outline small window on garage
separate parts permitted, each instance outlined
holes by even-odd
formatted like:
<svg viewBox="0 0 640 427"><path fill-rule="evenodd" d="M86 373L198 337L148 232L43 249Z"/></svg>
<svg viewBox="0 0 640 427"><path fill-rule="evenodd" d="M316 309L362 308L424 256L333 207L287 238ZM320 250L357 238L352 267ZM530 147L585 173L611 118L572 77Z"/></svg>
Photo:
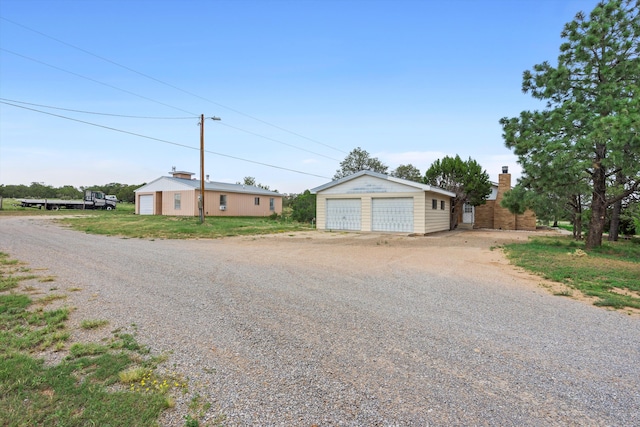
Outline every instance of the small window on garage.
<svg viewBox="0 0 640 427"><path fill-rule="evenodd" d="M220 206L225 206L226 208L227 200L227 196L225 195L220 195L219 201Z"/></svg>
<svg viewBox="0 0 640 427"><path fill-rule="evenodd" d="M255 197L254 199L254 203L256 206L260 205L260 199L259 197Z"/></svg>
<svg viewBox="0 0 640 427"><path fill-rule="evenodd" d="M275 209L275 200L274 198L270 198L269 203L269 207L270 211L274 211Z"/></svg>
<svg viewBox="0 0 640 427"><path fill-rule="evenodd" d="M176 210L180 210L181 208L181 193L175 193L174 196L174 209Z"/></svg>
<svg viewBox="0 0 640 427"><path fill-rule="evenodd" d="M441 200L443 201L440 201L440 208L441 210L445 210L445 201Z"/></svg>
<svg viewBox="0 0 640 427"><path fill-rule="evenodd" d="M438 203L437 199L432 199L432 209L435 210L438 208Z"/></svg>

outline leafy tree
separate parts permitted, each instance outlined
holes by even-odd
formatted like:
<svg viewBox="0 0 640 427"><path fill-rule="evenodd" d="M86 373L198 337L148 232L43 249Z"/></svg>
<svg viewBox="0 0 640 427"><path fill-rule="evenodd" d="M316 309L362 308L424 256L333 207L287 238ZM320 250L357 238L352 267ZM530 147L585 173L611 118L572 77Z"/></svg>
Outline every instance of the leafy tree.
<svg viewBox="0 0 640 427"><path fill-rule="evenodd" d="M255 177L248 176L243 178L242 184L248 186L254 186L256 185L256 181ZM241 183L239 182L238 182L239 184Z"/></svg>
<svg viewBox="0 0 640 427"><path fill-rule="evenodd" d="M0 196L7 198L18 198L27 197L28 193L28 187L25 185L5 185L1 184L0 187Z"/></svg>
<svg viewBox="0 0 640 427"><path fill-rule="evenodd" d="M70 185L66 185L57 189L57 197L59 197L65 199L79 199L83 197L82 192L76 188Z"/></svg>
<svg viewBox="0 0 640 427"><path fill-rule="evenodd" d="M418 182L422 182L422 176L419 169L411 164L401 165L391 172L391 176L412 181Z"/></svg>
<svg viewBox="0 0 640 427"><path fill-rule="evenodd" d="M115 193L119 201L134 203L135 201L135 195L134 191L139 188L146 183L138 185L124 185L117 191ZM113 193L106 193L109 194L115 194Z"/></svg>
<svg viewBox="0 0 640 427"><path fill-rule="evenodd" d="M551 159L556 167L544 168L550 174L547 185L564 183L566 174L575 178L576 190L564 192L578 198L583 192L582 187L587 185L590 195L590 216L586 248L601 246L607 208L640 190L640 7L637 0L613 0L598 3L588 18L580 11L573 21L565 25L561 35L565 42L561 44L557 67L546 62L533 66L533 71L524 71L522 90L535 98L548 101L544 111L523 111L518 118L501 118L506 147L513 148L523 167L523 174L537 180L542 166ZM620 179L610 179L618 174Z"/></svg>
<svg viewBox="0 0 640 427"><path fill-rule="evenodd" d="M340 169L337 170L333 178L335 180L348 176L363 170L368 170L380 173L387 174L388 166L384 165L378 158L372 157L370 155L367 151L357 147L349 153L346 157L340 164Z"/></svg>
<svg viewBox="0 0 640 427"><path fill-rule="evenodd" d="M266 190L271 191L278 192L278 190L271 190L269 186L257 182L255 177L247 176L248 177L244 177L243 182L236 182L236 184L242 184L246 186L253 186Z"/></svg>
<svg viewBox="0 0 640 427"><path fill-rule="evenodd" d="M292 219L293 219L299 222L311 222L316 216L316 195L311 193L308 189L304 193L291 196L290 205L292 209Z"/></svg>
<svg viewBox="0 0 640 427"><path fill-rule="evenodd" d="M442 188L455 193L450 220L450 228L453 229L457 226L458 214L465 203L477 206L486 202L486 198L491 194L491 183L488 175L476 161L470 158L464 162L457 154L455 158L447 156L442 159L436 160L425 173L424 183Z"/></svg>

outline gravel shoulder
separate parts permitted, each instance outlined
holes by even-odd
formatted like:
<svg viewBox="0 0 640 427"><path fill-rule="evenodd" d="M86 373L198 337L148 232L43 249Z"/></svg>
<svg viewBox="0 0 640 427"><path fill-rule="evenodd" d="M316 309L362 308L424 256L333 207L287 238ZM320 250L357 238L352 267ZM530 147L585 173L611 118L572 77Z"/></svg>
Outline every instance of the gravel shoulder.
<svg viewBox="0 0 640 427"><path fill-rule="evenodd" d="M546 425L640 425L640 318L622 313L603 310L580 301L552 296L541 284L541 279L509 266L501 251L490 249L510 241L528 239L529 232L459 231L419 237L389 235L310 232L213 240L157 241L87 235L59 227L45 218L0 218L0 250L56 277L58 292L78 287L83 290L69 293L67 303L76 307L71 322L99 318L109 319L111 328L135 329L139 340L158 352L170 352L167 369L176 370L190 379L190 390L213 404L205 418L225 417L225 425L305 426ZM183 425L189 395L178 398L178 406L163 417L162 426ZM75 340L88 338L79 330L74 333Z"/></svg>

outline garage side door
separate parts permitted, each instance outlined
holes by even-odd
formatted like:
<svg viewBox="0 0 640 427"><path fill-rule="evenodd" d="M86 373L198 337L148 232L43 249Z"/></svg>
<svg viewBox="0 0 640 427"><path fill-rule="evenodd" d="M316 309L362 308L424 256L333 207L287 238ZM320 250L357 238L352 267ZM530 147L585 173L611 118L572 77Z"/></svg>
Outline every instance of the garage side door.
<svg viewBox="0 0 640 427"><path fill-rule="evenodd" d="M153 195L141 195L139 198L140 208L139 213L140 211L140 215L153 215Z"/></svg>
<svg viewBox="0 0 640 427"><path fill-rule="evenodd" d="M361 199L327 199L326 204L326 229L331 230L340 230L361 231Z"/></svg>
<svg viewBox="0 0 640 427"><path fill-rule="evenodd" d="M374 198L372 201L372 231L399 232L414 232L414 202L413 198Z"/></svg>

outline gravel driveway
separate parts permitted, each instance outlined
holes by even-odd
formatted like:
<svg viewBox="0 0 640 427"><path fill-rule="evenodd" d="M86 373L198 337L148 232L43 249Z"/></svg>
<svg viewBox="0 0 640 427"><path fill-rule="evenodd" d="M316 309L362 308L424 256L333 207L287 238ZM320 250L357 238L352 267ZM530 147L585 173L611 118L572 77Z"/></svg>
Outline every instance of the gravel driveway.
<svg viewBox="0 0 640 427"><path fill-rule="evenodd" d="M530 425L534 426L589 425L640 426L640 318L552 295L538 285L539 280L508 266L500 252L488 248L507 240L526 239L529 234L457 232L425 237L312 232L277 236L184 241L127 239L88 235L63 228L44 218L2 217L0 221L0 250L56 277L58 292L75 286L83 291L70 293L68 303L79 309L72 314L72 323L85 319L109 319L111 328L136 326L139 340L157 353L172 351L167 365L190 378L190 390L213 404L206 417L226 416L225 426L359 426ZM187 395L162 420L163 425L183 425ZM73 339L83 339L83 331L76 331Z"/></svg>

